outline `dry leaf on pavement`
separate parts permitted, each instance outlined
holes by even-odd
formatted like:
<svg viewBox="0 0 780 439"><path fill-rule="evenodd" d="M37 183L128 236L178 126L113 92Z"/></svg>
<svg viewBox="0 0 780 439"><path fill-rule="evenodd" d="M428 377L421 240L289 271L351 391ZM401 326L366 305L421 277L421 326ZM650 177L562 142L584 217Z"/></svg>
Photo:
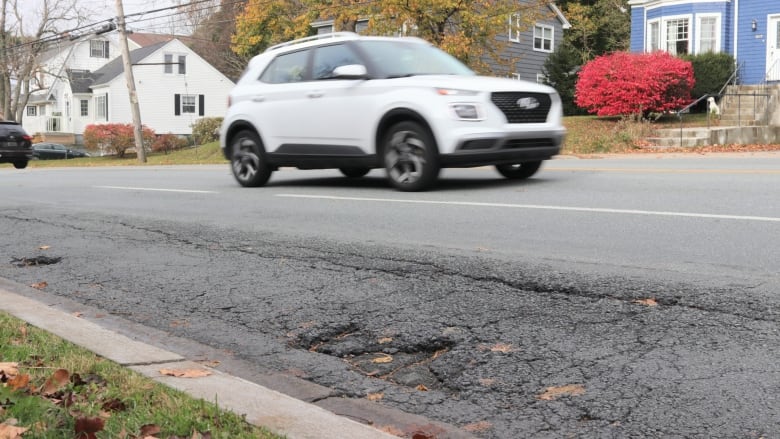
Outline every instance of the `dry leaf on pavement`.
<svg viewBox="0 0 780 439"><path fill-rule="evenodd" d="M33 288L41 290L47 287L48 285L49 284L45 281L40 281L42 282L38 282L31 285L29 285Z"/></svg>
<svg viewBox="0 0 780 439"><path fill-rule="evenodd" d="M381 400L384 396L384 394L380 392L381 393L370 393L367 395L367 399L370 401L376 401Z"/></svg>
<svg viewBox="0 0 780 439"><path fill-rule="evenodd" d="M373 359L372 362L378 364L380 364L389 363L393 361L393 357L391 355L387 354L382 354L382 356Z"/></svg>
<svg viewBox="0 0 780 439"><path fill-rule="evenodd" d="M584 385L580 384L572 384L570 385L547 387L543 393L539 395L537 395L537 399L542 400L548 400L546 401L554 400L562 396L574 396L581 395L585 393L585 389Z"/></svg>
<svg viewBox="0 0 780 439"><path fill-rule="evenodd" d="M657 301L655 299L651 298L647 298L645 299L638 299L633 301L633 303L643 305L650 307L653 307L658 305Z"/></svg>
<svg viewBox="0 0 780 439"><path fill-rule="evenodd" d="M213 373L204 369L161 369L160 372L163 375L186 378L195 378L208 376Z"/></svg>

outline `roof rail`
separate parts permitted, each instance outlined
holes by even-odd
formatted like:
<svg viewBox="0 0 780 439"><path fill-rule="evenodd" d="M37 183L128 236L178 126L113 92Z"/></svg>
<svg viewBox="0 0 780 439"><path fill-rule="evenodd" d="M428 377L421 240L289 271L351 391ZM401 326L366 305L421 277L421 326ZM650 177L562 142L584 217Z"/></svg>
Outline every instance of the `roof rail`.
<svg viewBox="0 0 780 439"><path fill-rule="evenodd" d="M278 44L268 47L265 51L269 51L280 48L300 44L305 42L328 38L335 38L339 37L348 38L356 38L358 34L351 32L339 31L341 32L333 32L315 35L301 38L287 42Z"/></svg>

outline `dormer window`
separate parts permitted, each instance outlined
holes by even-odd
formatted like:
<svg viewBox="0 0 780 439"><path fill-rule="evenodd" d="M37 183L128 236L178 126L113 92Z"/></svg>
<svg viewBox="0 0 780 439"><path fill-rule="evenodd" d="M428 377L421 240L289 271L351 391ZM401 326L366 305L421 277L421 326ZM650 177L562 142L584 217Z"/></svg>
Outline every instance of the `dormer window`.
<svg viewBox="0 0 780 439"><path fill-rule="evenodd" d="M104 40L90 40L90 57L95 58L109 58L109 42Z"/></svg>

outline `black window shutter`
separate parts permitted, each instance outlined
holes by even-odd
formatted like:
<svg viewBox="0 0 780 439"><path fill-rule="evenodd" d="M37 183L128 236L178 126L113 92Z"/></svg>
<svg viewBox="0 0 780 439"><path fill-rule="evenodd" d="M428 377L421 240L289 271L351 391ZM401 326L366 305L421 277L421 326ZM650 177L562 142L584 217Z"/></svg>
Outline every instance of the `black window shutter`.
<svg viewBox="0 0 780 439"><path fill-rule="evenodd" d="M178 114L179 116L181 111L180 106L180 94L175 94L174 99L175 105L175 109L174 114L178 116Z"/></svg>
<svg viewBox="0 0 780 439"><path fill-rule="evenodd" d="M205 105L205 95L201 94L199 96L199 116L204 116L205 112L204 103Z"/></svg>
<svg viewBox="0 0 780 439"><path fill-rule="evenodd" d="M104 56L105 58L109 58L109 49L110 45L108 41L105 41L104 44Z"/></svg>

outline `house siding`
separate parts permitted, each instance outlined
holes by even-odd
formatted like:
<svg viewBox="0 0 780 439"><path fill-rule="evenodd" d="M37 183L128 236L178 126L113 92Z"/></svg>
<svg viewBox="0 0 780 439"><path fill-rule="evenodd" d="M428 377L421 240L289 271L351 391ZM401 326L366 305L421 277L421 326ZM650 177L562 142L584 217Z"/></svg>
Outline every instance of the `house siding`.
<svg viewBox="0 0 780 439"><path fill-rule="evenodd" d="M505 32L497 36L498 44L507 44L500 57L513 61L507 72L507 66L503 66L488 57L484 58L484 62L489 66L490 72L493 76L511 76L518 73L521 79L536 82L537 76L542 74L544 64L551 52L538 51L533 49L533 27L537 24L553 27L553 52L563 41L563 27L559 20L540 20L531 25L529 30L520 31L519 42L508 41L508 24Z"/></svg>
<svg viewBox="0 0 780 439"><path fill-rule="evenodd" d="M741 78L744 83L751 84L759 83L765 80L767 69L767 45L768 19L770 15L780 15L780 4L774 1L768 2L757 0L740 0L740 11L738 21L738 49L737 53L742 70ZM755 19L757 23L757 30L752 32L751 23Z"/></svg>
<svg viewBox="0 0 780 439"><path fill-rule="evenodd" d="M173 40L145 59L141 63L163 63L165 54L186 54L186 75L178 74L176 67L173 74L163 74L164 65L136 65L133 69L142 123L159 134L172 133L182 135L192 134L192 124L202 117L221 117L226 110L227 96L235 84L193 52L178 40ZM109 94L109 123L132 123L132 115L126 83L123 73L108 84ZM203 116L199 115L199 107L194 114L175 114L174 107L175 97L177 95L204 95L204 103ZM199 103L198 97L195 104Z"/></svg>
<svg viewBox="0 0 780 439"><path fill-rule="evenodd" d="M645 8L643 7L632 7L631 12L631 22L632 24L630 34L630 52L645 52Z"/></svg>

